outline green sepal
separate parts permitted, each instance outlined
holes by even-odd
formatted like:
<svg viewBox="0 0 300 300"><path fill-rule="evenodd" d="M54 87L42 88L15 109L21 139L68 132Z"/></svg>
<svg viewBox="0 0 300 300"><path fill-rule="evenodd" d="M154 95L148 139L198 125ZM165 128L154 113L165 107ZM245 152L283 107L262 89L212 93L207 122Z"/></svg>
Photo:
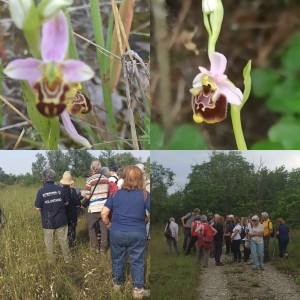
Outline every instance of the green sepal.
<svg viewBox="0 0 300 300"><path fill-rule="evenodd" d="M20 83L23 92L28 114L34 126L38 131L41 137L44 144L44 149L51 150L55 150L58 148L59 130L59 122L58 118L51 119L47 118L40 114L41 113L37 110L36 103L36 96L34 93L25 81L21 81Z"/></svg>
<svg viewBox="0 0 300 300"><path fill-rule="evenodd" d="M248 99L250 95L251 89L251 61L250 59L246 65L243 70L244 86L244 90L242 103L240 106L240 108L242 108Z"/></svg>

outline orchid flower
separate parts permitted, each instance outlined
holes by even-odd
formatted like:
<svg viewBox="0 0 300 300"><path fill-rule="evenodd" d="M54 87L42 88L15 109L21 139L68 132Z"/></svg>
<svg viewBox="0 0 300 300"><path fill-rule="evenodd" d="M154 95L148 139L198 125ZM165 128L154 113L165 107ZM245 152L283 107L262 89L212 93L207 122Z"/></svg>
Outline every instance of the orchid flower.
<svg viewBox="0 0 300 300"><path fill-rule="evenodd" d="M227 114L227 109L228 103L235 105L240 105L242 102L243 95L240 89L236 88L233 83L229 81L227 77L224 73L227 65L227 59L222 53L212 52L209 56L211 65L210 70L199 66L200 72L193 80L193 88L189 90L193 94L192 100L193 118L196 123L200 123L204 121L208 123L212 123L219 122L225 119Z"/></svg>
<svg viewBox="0 0 300 300"><path fill-rule="evenodd" d="M67 112L62 115L69 103L71 97L75 97L77 90L73 88L74 83L77 83L91 79L94 75L93 70L83 62L77 60L65 59L67 54L69 42L68 39L68 24L65 15L60 11L56 16L45 23L42 28L41 52L42 60L34 58L17 59L9 63L4 71L6 75L14 79L23 80L27 81L36 94L37 108L40 113L47 117L53 117L61 115L66 129L70 135L75 141L79 141L77 132L75 128L71 126L71 122ZM86 140L83 144L90 147L90 143Z"/></svg>

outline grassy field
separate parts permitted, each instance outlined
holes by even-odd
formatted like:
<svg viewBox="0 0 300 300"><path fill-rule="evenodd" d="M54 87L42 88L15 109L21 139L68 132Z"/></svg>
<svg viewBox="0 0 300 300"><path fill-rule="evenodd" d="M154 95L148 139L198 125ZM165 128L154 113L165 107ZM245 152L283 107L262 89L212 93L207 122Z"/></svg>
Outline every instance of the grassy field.
<svg viewBox="0 0 300 300"><path fill-rule="evenodd" d="M182 250L183 235L180 229L179 246L179 251L182 251L178 257L174 252L172 257L168 256L168 250L166 241L164 235L164 227L158 226L152 226L151 231L150 251L151 255L151 271L150 275L151 295L151 300L162 299L166 300L170 299L177 300L187 299L192 300L197 299L197 289L199 282L200 266L196 261L196 256L192 257L187 257L183 255Z"/></svg>
<svg viewBox="0 0 300 300"><path fill-rule="evenodd" d="M115 295L112 290L110 252L104 257L90 251L86 220L85 215L80 216L77 228L77 245L73 251L73 261L69 264L64 263L60 247L56 247L58 259L56 266L49 265L47 262L41 224L40 215L34 208L34 201L38 187L28 187L16 186L12 187L1 187L1 206L4 211L7 221L5 228L0 230L0 299L29 299L92 299L131 299L132 285L129 275L121 294ZM149 258L146 265L149 272ZM83 186L83 179L78 186Z"/></svg>
<svg viewBox="0 0 300 300"><path fill-rule="evenodd" d="M278 253L279 253L278 246L278 241L274 239L271 239L270 246L270 251L271 259L272 259L274 255L274 259L272 262L276 267L278 269L283 272L287 273L291 275L295 278L295 282L299 285L300 285L300 250L299 252L300 246L300 230L291 230L290 237L290 241L288 247L289 260L279 258Z"/></svg>

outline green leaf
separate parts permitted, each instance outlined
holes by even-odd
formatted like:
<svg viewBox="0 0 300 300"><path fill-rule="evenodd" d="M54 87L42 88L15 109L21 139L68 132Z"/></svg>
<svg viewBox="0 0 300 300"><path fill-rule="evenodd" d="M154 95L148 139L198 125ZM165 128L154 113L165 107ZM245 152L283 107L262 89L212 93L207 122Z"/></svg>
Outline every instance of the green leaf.
<svg viewBox="0 0 300 300"><path fill-rule="evenodd" d="M300 120L290 116L286 116L281 119L278 123L271 127L268 133L269 138L272 142L276 143L280 143L283 145L284 149L295 150L296 150L300 149Z"/></svg>
<svg viewBox="0 0 300 300"><path fill-rule="evenodd" d="M160 126L156 123L152 123L150 126L150 133L151 139L150 149L154 150L158 150L163 149L163 145L164 135Z"/></svg>
<svg viewBox="0 0 300 300"><path fill-rule="evenodd" d="M168 149L181 150L196 150L207 149L207 144L200 131L194 126L186 124L184 124L177 128L176 129L173 134L169 144ZM152 139L151 142L152 144Z"/></svg>
<svg viewBox="0 0 300 300"><path fill-rule="evenodd" d="M292 72L299 71L300 69L300 50L299 52L300 46L300 34L296 34L292 39L289 45L289 47L285 53L283 53L282 58L282 63L284 67L285 67L287 71Z"/></svg>
<svg viewBox="0 0 300 300"><path fill-rule="evenodd" d="M37 129L43 141L45 149L54 150L58 149L59 127L59 122L58 118L50 119L45 117L41 115L39 111L37 110L35 101L36 97L32 90L28 86L25 82L21 82L21 86L23 91L24 97L25 103L26 101L27 111L29 116L36 129Z"/></svg>
<svg viewBox="0 0 300 300"><path fill-rule="evenodd" d="M242 108L248 99L250 95L251 89L251 61L250 59L244 68L243 71L244 84L244 88L243 99L241 108Z"/></svg>
<svg viewBox="0 0 300 300"><path fill-rule="evenodd" d="M275 86L272 91L267 101L267 107L276 112L289 113L300 113L300 88L298 79L294 77L289 77L279 85Z"/></svg>
<svg viewBox="0 0 300 300"><path fill-rule="evenodd" d="M262 97L266 96L271 93L271 91L275 88L278 83L281 76L279 74L272 70L268 69L254 69L252 73L252 85L254 94L258 97Z"/></svg>
<svg viewBox="0 0 300 300"><path fill-rule="evenodd" d="M256 143L251 146L251 150L283 150L285 149L281 143L269 141L270 140L263 140Z"/></svg>

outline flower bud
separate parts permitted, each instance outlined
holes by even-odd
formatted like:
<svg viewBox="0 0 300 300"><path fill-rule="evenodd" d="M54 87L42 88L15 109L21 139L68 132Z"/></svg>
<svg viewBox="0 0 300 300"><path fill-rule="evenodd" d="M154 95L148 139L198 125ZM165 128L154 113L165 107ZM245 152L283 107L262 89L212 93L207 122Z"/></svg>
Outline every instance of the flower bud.
<svg viewBox="0 0 300 300"><path fill-rule="evenodd" d="M203 13L208 14L213 13L216 8L217 4L217 0L202 0L202 9Z"/></svg>
<svg viewBox="0 0 300 300"><path fill-rule="evenodd" d="M40 14L44 19L48 19L55 15L58 11L64 8L68 7L73 4L73 0L54 0L56 1L48 0L42 0L38 7Z"/></svg>
<svg viewBox="0 0 300 300"><path fill-rule="evenodd" d="M11 17L16 26L20 29L23 29L26 17L28 16L30 10L34 4L32 0L10 0L9 3L9 8Z"/></svg>

